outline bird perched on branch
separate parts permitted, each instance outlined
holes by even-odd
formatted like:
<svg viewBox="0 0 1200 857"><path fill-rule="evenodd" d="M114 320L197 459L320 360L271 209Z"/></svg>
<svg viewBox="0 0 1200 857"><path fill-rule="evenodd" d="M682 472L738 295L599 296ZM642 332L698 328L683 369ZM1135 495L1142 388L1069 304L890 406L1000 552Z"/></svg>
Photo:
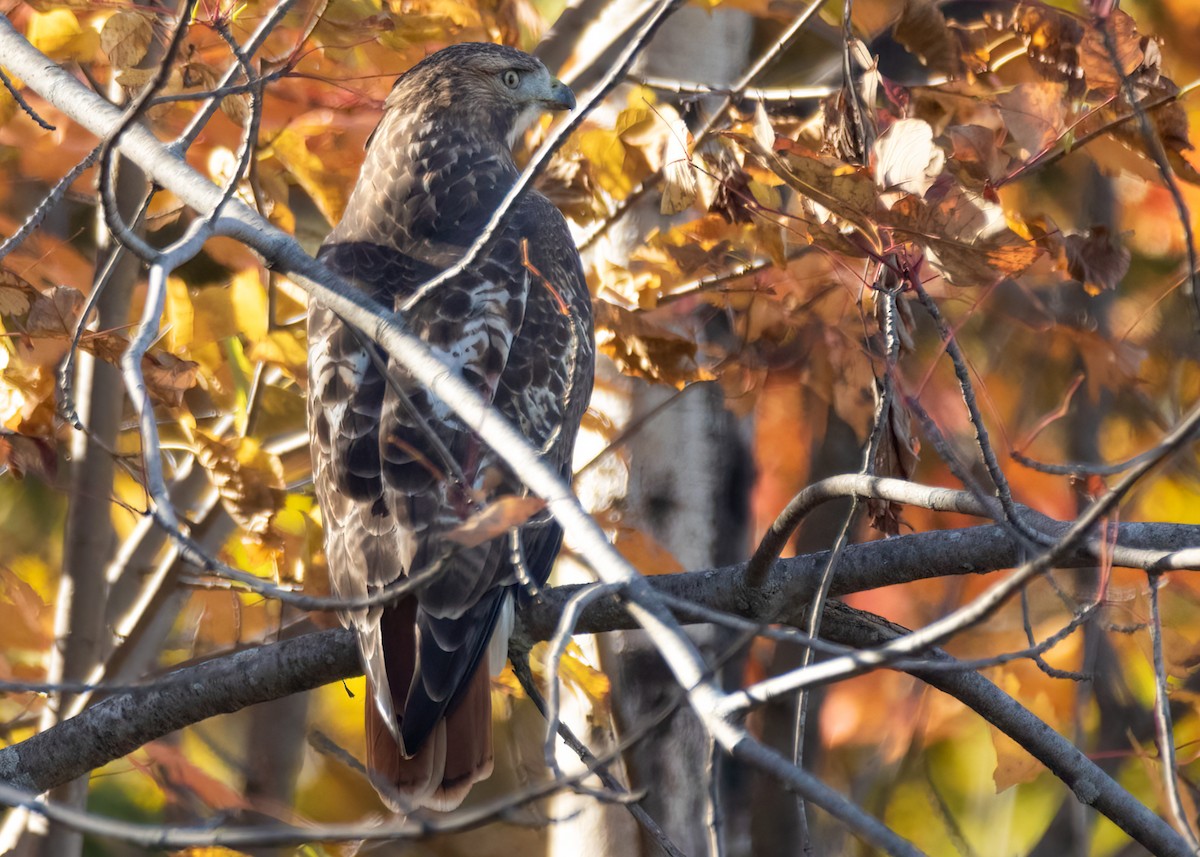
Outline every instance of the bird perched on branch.
<svg viewBox="0 0 1200 857"><path fill-rule="evenodd" d="M538 582L544 582L561 544L561 529L547 518L528 520L519 528L519 555L505 534L469 547L456 538L466 520L504 496L523 493L521 481L448 407L414 382L381 348L318 304L309 312L309 414L316 493L324 520L326 553L334 595L359 599L404 578L420 576L416 589L397 602L341 612L342 622L356 629L369 691L366 713L367 760L376 787L392 808L454 809L492 768L490 676L504 664L520 565ZM539 60L520 51L492 44L458 44L433 54L397 79L342 219L321 247L320 258L370 296L399 311L419 286L462 258L519 176L510 149L529 121L543 111L572 109L575 97ZM577 251L563 216L545 197L531 190L517 200L494 239L465 271L428 292L404 313L404 323L523 434L566 477L579 424L591 394L594 357L590 300Z"/></svg>

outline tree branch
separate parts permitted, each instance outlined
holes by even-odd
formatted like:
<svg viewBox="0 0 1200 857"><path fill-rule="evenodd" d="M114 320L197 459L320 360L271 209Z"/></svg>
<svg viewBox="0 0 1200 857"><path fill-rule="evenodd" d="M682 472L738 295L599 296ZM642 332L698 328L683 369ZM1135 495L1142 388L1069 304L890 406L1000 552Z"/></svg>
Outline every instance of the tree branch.
<svg viewBox="0 0 1200 857"><path fill-rule="evenodd" d="M0 750L0 780L38 793L128 754L151 740L201 720L362 673L352 632L335 629L262 646L181 669L142 689L130 690L101 701L74 718L26 740ZM931 577L985 573L1014 565L1022 548L999 524L987 526L912 535L846 547L830 593L838 596ZM665 596L757 621L776 621L782 605L803 605L818 583L828 551L777 561L761 587L744 582L745 564L649 578L649 585ZM514 637L528 643L552 639L564 608L580 586L544 588L540 602L528 604L520 613ZM1119 541L1130 546L1183 546L1200 542L1200 526L1157 524L1124 524L1119 531ZM574 633L595 633L640 627L618 600L598 599L581 612ZM1094 561L1081 549L1064 562L1082 567ZM675 610L682 622L711 621L711 616L690 615L681 606Z"/></svg>

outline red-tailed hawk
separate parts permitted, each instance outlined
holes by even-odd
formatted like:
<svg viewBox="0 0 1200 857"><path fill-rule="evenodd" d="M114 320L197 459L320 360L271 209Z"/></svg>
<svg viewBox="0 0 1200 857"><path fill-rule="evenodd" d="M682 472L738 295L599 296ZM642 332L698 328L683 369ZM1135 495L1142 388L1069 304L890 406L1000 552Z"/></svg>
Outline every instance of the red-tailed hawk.
<svg viewBox="0 0 1200 857"><path fill-rule="evenodd" d="M490 674L503 665L518 585L508 537L466 549L443 535L500 495L522 493L521 481L445 405L416 384L379 349L319 304L309 315L310 388L309 413L316 492L323 516L332 591L341 598L362 597L402 578L436 568L414 594L388 606L343 612L342 622L356 629L369 688L366 721L368 767L383 798L394 807L455 808L492 767ZM461 258L519 176L510 149L528 122L542 111L573 108L574 95L533 56L494 44L460 44L433 54L398 79L368 146L367 157L342 219L323 245L319 258L371 296L398 310L416 287ZM593 373L591 305L576 248L561 214L542 194L523 194L486 252L465 272L435 289L403 317L406 324L521 431L565 477L569 474L574 438L591 393ZM523 525L519 538L530 576L543 583L561 544L561 530L548 519Z"/></svg>

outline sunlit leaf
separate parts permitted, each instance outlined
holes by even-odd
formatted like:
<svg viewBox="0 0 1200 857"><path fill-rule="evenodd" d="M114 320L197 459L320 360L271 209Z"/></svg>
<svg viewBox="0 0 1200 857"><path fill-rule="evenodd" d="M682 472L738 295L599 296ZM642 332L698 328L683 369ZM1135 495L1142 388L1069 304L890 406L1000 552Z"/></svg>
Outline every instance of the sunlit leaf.
<svg viewBox="0 0 1200 857"><path fill-rule="evenodd" d="M1007 132L1023 151L1024 156L1029 157L1051 148L1066 131L1067 90L1065 85L1051 82L1019 84L1011 90L998 96L997 101Z"/></svg>
<svg viewBox="0 0 1200 857"><path fill-rule="evenodd" d="M950 281L960 285L989 285L1001 276L1013 276L1027 269L1044 252L1034 242L1023 238L1012 231L999 208L980 197L958 189L953 189L940 199L927 203L912 196L901 197L893 204L888 218L898 231L925 247L930 254L930 261Z"/></svg>
<svg viewBox="0 0 1200 857"><path fill-rule="evenodd" d="M900 191L922 197L942 173L945 162L945 154L933 141L933 130L927 122L919 119L902 119L892 124L875 142L872 153L872 165L877 183L881 191Z"/></svg>
<svg viewBox="0 0 1200 857"><path fill-rule="evenodd" d="M57 469L57 453L53 444L45 438L25 435L0 429L0 467L5 467L18 478L30 473L46 481L53 482Z"/></svg>
<svg viewBox="0 0 1200 857"><path fill-rule="evenodd" d="M74 13L70 9L58 7L44 12L33 12L29 17L26 36L35 47L56 61L74 60L84 62L91 60L99 46L99 34L93 29L83 27Z"/></svg>

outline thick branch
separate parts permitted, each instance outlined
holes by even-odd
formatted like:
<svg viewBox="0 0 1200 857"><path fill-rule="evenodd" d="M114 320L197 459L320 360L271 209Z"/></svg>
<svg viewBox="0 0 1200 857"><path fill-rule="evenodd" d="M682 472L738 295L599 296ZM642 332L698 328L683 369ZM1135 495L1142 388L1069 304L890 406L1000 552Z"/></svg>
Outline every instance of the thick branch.
<svg viewBox="0 0 1200 857"><path fill-rule="evenodd" d="M145 742L202 719L360 674L356 645L351 631L324 631L219 658L177 672L150 689L118 695L95 705L80 716L0 752L0 779L31 794L42 791L132 751ZM1077 798L1109 817L1152 853L1170 855L1187 853L1185 845L1165 822L1139 803L1068 741L978 673L940 670L936 665L953 661L941 652L931 652L931 668L910 667L911 674L959 700L1025 747L1073 791ZM877 646L906 632L890 623L832 601L825 609L822 631L833 641L857 647ZM526 612L538 626L552 624L562 594L551 589L547 603L531 606ZM784 783L801 772L789 766L777 766ZM734 754L759 752L750 741L735 745ZM677 578L664 576L653 581L659 586ZM742 613L748 619L764 618L752 613ZM697 572L701 575L715 575L723 572Z"/></svg>
<svg viewBox="0 0 1200 857"><path fill-rule="evenodd" d="M201 720L362 673L351 632L325 631L231 655L177 671L146 689L114 695L60 725L0 751L0 779L38 793L123 756L154 739ZM1001 526L987 526L906 536L846 548L831 593L840 595L926 578L993 571L1017 563L1019 548ZM806 601L828 560L826 551L776 562L762 587L748 586L743 579L744 565L653 577L648 582L661 593L760 622L775 621ZM530 642L552 637L565 603L579 587L544 588L541 600L522 609L517 633ZM1120 530L1120 542L1132 547L1156 547L1164 549L1200 543L1200 527L1162 524L1124 524ZM598 599L582 612L575 632L592 633L639 627L616 599ZM1070 560L1084 567L1093 561L1080 550ZM680 613L680 621L705 620Z"/></svg>
<svg viewBox="0 0 1200 857"><path fill-rule="evenodd" d="M829 593L838 596L924 579L965 574L981 574L1017 566L1022 560L1022 548L1002 525L983 526L915 534L845 547ZM808 603L829 557L828 550L776 561L760 586L745 581L746 563L720 568L649 578L653 586L663 593L703 606L763 621L773 621L796 605ZM1200 544L1200 526L1157 523L1130 523L1119 527L1118 543L1127 548L1168 552L1178 551ZM520 628L533 641L551 638L563 606L579 587L565 586L543 591L543 602L523 611ZM594 633L635 628L636 624L616 599L603 599L591 605L580 617L575 633ZM1059 562L1062 567L1092 567L1096 562L1085 547L1079 547ZM1056 537L1068 530L1068 524L1039 517L1039 528ZM704 621L700 618L681 617L686 621Z"/></svg>

